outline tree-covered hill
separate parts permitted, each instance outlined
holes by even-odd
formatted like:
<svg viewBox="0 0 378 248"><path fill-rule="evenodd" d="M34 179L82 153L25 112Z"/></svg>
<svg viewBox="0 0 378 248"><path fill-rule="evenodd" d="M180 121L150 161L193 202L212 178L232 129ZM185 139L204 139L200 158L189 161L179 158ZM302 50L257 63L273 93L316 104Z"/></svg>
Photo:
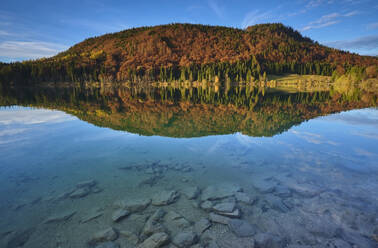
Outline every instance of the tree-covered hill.
<svg viewBox="0 0 378 248"><path fill-rule="evenodd" d="M0 66L0 75L3 81L12 81L17 82L27 79L28 82L39 81L96 81L100 80L119 81L129 81L152 80L162 81L185 80L200 81L204 80L215 81L221 80L242 81L249 81L264 79L264 74L296 73L305 74L332 75L332 73L343 74L352 69L365 73L366 68L370 68L368 77L376 77L377 71L378 59L374 57L362 56L324 46L305 37L291 28L278 23L253 25L245 29L225 27L188 24L173 24L149 27L135 28L88 39L53 57L20 63L4 64Z"/></svg>

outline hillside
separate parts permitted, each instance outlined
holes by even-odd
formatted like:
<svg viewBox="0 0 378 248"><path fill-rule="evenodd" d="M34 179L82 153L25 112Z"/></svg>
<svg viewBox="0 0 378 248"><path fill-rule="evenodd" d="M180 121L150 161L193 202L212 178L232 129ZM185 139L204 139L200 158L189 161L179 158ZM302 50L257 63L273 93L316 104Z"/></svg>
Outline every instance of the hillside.
<svg viewBox="0 0 378 248"><path fill-rule="evenodd" d="M332 75L335 71L339 74L343 74L353 67L357 67L363 72L365 68L373 66L371 76L376 76L378 62L377 58L354 54L323 46L303 36L298 32L281 24L262 24L249 27L245 30L227 27L184 24L172 24L159 26L135 28L88 39L51 58L8 65L0 65L0 74L4 80L15 81L26 78L32 81L95 81L99 80L124 81L156 80L161 81L184 80L214 80L251 81L262 78L264 74L296 73L305 74Z"/></svg>

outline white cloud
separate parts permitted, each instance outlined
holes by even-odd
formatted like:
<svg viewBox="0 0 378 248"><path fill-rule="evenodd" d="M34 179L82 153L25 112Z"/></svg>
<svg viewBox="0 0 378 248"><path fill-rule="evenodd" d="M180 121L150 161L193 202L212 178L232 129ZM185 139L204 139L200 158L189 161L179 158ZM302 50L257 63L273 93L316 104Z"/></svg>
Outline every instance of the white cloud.
<svg viewBox="0 0 378 248"><path fill-rule="evenodd" d="M258 10L255 10L248 13L247 14L244 18L241 25L243 29L249 26L263 22L265 22L272 17L272 12L270 11L262 12Z"/></svg>
<svg viewBox="0 0 378 248"><path fill-rule="evenodd" d="M28 125L47 123L57 123L66 121L74 119L74 117L63 113L65 112L40 109L25 109L21 108L21 109L15 108L17 109L12 109L0 110L0 124L5 125L19 124Z"/></svg>
<svg viewBox="0 0 378 248"><path fill-rule="evenodd" d="M307 25L302 28L301 31L305 31L313 29L326 27L329 26L336 24L340 22L342 18L355 16L356 15L361 13L358 11L352 11L342 14L343 13L338 13L336 12L321 16L320 18L316 20L311 22Z"/></svg>
<svg viewBox="0 0 378 248"><path fill-rule="evenodd" d="M334 41L326 42L325 45L336 48L346 50L350 49L354 49L371 50L378 49L378 35L374 35L372 36L368 36L356 38L357 39L348 40Z"/></svg>
<svg viewBox="0 0 378 248"><path fill-rule="evenodd" d="M33 41L4 41L0 43L0 52L1 56L17 59L15 58L29 58L33 59L52 56L68 48L67 46L60 44L47 42Z"/></svg>
<svg viewBox="0 0 378 248"><path fill-rule="evenodd" d="M212 10L218 17L223 18L224 14L224 8L217 2L215 1L217 0L208 0L208 4L209 6Z"/></svg>
<svg viewBox="0 0 378 248"><path fill-rule="evenodd" d="M326 140L323 136L316 133L307 132L303 132L294 130L291 130L290 132L298 137L303 139L309 143L316 144L327 144L335 146L336 146L340 145L338 143L331 140Z"/></svg>
<svg viewBox="0 0 378 248"><path fill-rule="evenodd" d="M377 29L378 27L378 22L374 22L376 23L371 23L367 25L367 28L370 29Z"/></svg>

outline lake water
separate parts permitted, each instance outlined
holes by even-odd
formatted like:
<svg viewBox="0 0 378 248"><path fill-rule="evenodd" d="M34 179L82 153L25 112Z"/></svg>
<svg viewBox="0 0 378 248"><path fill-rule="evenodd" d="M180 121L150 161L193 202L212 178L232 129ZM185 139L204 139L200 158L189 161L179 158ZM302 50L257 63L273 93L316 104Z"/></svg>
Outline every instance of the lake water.
<svg viewBox="0 0 378 248"><path fill-rule="evenodd" d="M184 85L175 86L117 87L100 85L95 87L76 86L72 87L2 88L0 92L0 168L0 247L250 247L338 247L378 247L378 124L377 91L350 87L279 87Z"/></svg>

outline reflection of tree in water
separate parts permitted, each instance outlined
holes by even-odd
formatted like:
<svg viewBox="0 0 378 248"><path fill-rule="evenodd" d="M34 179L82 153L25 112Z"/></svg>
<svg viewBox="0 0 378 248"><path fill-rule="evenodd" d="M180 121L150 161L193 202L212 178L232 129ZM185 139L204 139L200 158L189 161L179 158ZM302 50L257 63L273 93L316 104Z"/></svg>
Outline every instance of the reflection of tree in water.
<svg viewBox="0 0 378 248"><path fill-rule="evenodd" d="M78 86L74 87L45 87L16 89L18 88L2 88L0 104L4 106L19 105L61 110L93 124L145 135L158 135L174 137L193 137L218 134L227 134L237 132L252 136L271 136L286 131L291 127L311 118L340 111L377 105L377 98L376 91L369 92L363 88L349 85L346 90L336 85L323 91L312 91L304 92L279 90L280 88L257 87L250 85L201 85L194 87L182 85L146 85L133 87L129 86L115 87L111 86L91 87Z"/></svg>

